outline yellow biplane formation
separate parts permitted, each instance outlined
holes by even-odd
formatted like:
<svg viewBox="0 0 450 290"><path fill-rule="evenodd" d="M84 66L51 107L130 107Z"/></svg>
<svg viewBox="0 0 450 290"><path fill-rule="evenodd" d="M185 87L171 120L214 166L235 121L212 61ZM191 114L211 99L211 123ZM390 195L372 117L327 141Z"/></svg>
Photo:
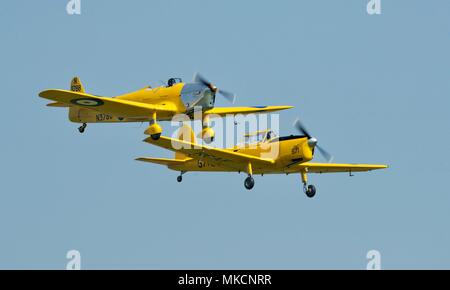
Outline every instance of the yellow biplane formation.
<svg viewBox="0 0 450 290"><path fill-rule="evenodd" d="M207 145L214 141L215 133L210 126L210 118L214 118L237 114L268 113L293 108L292 106L214 107L216 96L220 95L234 103L235 95L219 88L197 73L192 83L184 83L178 78L171 78L165 85L153 88L149 86L137 91L114 97L104 97L86 93L80 79L76 77L72 79L70 90L53 89L42 91L38 96L54 101L47 106L54 107L68 107L70 121L82 124L78 129L80 133L84 132L88 123L150 122L144 133L150 136L143 141L175 152L175 159L142 157L135 160L163 165L180 173L176 181L181 182L183 173L194 171L221 172L243 172L247 174L244 184L245 188L251 190L254 186L254 175L298 173L301 177L305 194L312 198L316 192L315 185L308 184L307 173L358 172L387 168L387 165L361 164L341 164L331 163L332 156L318 144L317 139L311 135L298 119L293 125L301 134L280 137L272 130L260 131L244 135L244 143L228 148L217 148ZM181 113L191 120L202 119L202 130L199 137L207 144L196 143L196 136L190 126L185 125L180 128L177 139L162 136L162 129L157 121L168 121ZM311 162L317 149L329 163Z"/></svg>

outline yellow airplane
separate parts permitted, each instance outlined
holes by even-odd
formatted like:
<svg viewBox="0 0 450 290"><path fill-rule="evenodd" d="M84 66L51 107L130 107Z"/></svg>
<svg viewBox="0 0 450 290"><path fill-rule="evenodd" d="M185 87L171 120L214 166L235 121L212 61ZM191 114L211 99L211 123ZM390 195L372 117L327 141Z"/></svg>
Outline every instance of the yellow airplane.
<svg viewBox="0 0 450 290"><path fill-rule="evenodd" d="M194 119L200 109L203 127L201 136L208 144L214 140L215 133L209 126L210 118L232 114L265 113L292 108L292 106L265 106L243 107L214 107L216 94L218 93L234 103L235 95L220 89L197 73L193 83L184 83L178 78L169 79L167 85L154 88L148 86L140 90L111 98L98 96L85 93L84 87L78 77L72 79L70 90L51 89L40 92L39 96L54 101L47 106L54 107L69 107L69 121L83 124L78 128L80 133L84 133L87 123L139 122L150 122L150 126L144 132L156 140L161 136L162 128L156 121L171 120L176 114L186 114L190 119Z"/></svg>
<svg viewBox="0 0 450 290"><path fill-rule="evenodd" d="M243 184L247 190L253 189L254 183L253 174L282 174L299 173L302 181L305 194L312 199L316 192L315 186L307 183L307 173L316 173L348 172L351 176L352 172L359 172L387 168L387 165L365 164L349 164L321 163L309 162L313 159L316 148L330 163L332 156L318 144L317 138L311 136L298 119L294 124L301 134L281 137L277 137L273 131L269 130L246 135L244 144L235 146L231 148L222 149L196 144L194 133L190 127L186 125L180 128L179 139L174 139L163 136L158 140L147 138L143 141L175 152L175 159L142 157L135 160L165 165L170 169L181 172L176 181L181 182L183 173L191 171L226 172L245 172L248 176Z"/></svg>

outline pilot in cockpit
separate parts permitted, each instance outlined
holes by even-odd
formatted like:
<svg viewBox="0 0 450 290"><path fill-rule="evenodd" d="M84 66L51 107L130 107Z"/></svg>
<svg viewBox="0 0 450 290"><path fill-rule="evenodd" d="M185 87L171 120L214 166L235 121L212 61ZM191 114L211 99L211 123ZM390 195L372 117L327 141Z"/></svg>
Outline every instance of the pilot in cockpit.
<svg viewBox="0 0 450 290"><path fill-rule="evenodd" d="M176 84L179 83L183 82L182 81L181 78L171 78L168 80L167 87L171 87Z"/></svg>

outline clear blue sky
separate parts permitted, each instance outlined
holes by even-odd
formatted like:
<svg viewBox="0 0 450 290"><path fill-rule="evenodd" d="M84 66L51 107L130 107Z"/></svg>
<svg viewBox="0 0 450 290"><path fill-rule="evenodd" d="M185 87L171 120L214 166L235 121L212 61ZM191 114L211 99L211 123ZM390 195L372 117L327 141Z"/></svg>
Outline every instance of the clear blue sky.
<svg viewBox="0 0 450 290"><path fill-rule="evenodd" d="M82 1L82 15L67 16L64 0L3 1L0 11L0 68L2 108L2 136L0 144L0 268L65 268L67 251L73 249L81 251L82 268L165 268L274 268L278 269L329 268L365 269L367 251L375 249L381 252L383 268L450 268L450 200L448 184L450 174L449 149L450 65L450 1L382 1L382 15L370 16L366 13L366 0L340 1ZM235 105L293 105L297 108L281 114L281 134L293 134L292 121L299 115L338 162L387 163L390 170L360 174L311 175L309 180L319 188L315 199L305 198L298 175L255 177L256 187L250 192L243 187L244 175L219 173L188 173L180 185L175 181L177 173L160 166L133 161L138 156L172 157L171 153L142 143L144 127L138 124L91 125L83 136L76 131L78 125L68 122L66 110L45 108L46 101L37 96L39 91L49 88L68 88L71 77L79 74L88 92L108 96L124 93L175 76L190 80L197 70L240 96ZM216 105L227 106L225 101L219 100Z"/></svg>

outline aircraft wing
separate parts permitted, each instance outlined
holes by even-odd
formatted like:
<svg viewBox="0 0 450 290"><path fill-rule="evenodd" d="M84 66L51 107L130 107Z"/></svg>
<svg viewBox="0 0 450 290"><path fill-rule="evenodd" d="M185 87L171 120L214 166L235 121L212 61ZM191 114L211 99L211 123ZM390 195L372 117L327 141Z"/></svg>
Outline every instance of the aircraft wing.
<svg viewBox="0 0 450 290"><path fill-rule="evenodd" d="M97 111L114 115L120 117L149 117L154 112L176 113L174 108L166 106L148 104L144 103L125 100L113 98L101 97L89 94L78 92L62 90L47 90L40 93L39 96L57 102L60 106L64 104L72 106L77 106L91 109Z"/></svg>
<svg viewBox="0 0 450 290"><path fill-rule="evenodd" d="M306 162L308 163L303 163L299 164L296 168L298 171L298 168L302 169L306 169L307 173L324 173L345 172L359 172L368 171L387 168L387 165L369 164L347 164L325 163L312 163Z"/></svg>
<svg viewBox="0 0 450 290"><path fill-rule="evenodd" d="M204 112L205 116L207 114L213 114L221 116L224 116L228 114L234 114L232 115L240 114L244 114L242 115L253 113L265 113L289 109L293 108L293 106L254 106L252 107L215 107Z"/></svg>
<svg viewBox="0 0 450 290"><path fill-rule="evenodd" d="M234 164L234 168L246 168L249 161L254 166L264 166L274 164L274 159L266 159L255 156L234 152L229 150L216 148L192 143L184 141L161 136L159 140L153 140L150 136L143 141L176 152L181 152L192 158L199 159L205 158L213 162L219 163L224 162Z"/></svg>

